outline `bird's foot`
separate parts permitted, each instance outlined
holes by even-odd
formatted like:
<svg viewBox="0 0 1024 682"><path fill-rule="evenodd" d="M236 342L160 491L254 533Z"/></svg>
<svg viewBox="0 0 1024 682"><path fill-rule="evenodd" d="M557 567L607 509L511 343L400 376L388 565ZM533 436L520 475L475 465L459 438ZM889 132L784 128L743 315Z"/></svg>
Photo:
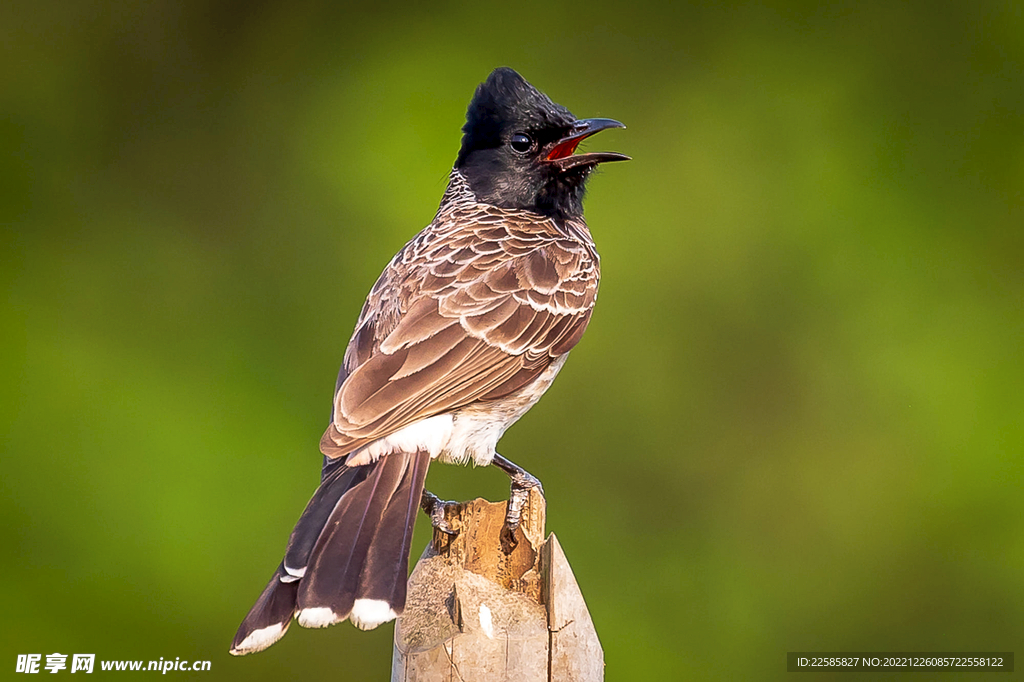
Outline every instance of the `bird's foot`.
<svg viewBox="0 0 1024 682"><path fill-rule="evenodd" d="M454 536L459 533L451 527L447 520L446 510L456 504L454 501L443 501L431 492L424 490L421 497L421 507L431 520L432 527L449 536Z"/></svg>
<svg viewBox="0 0 1024 682"><path fill-rule="evenodd" d="M543 488L539 479L517 465L499 455L495 455L493 464L504 471L511 478L510 495L506 511L505 520L500 537L502 548L505 554L510 554L518 544L515 534L522 520L522 514L528 500L530 491L535 488L543 495Z"/></svg>

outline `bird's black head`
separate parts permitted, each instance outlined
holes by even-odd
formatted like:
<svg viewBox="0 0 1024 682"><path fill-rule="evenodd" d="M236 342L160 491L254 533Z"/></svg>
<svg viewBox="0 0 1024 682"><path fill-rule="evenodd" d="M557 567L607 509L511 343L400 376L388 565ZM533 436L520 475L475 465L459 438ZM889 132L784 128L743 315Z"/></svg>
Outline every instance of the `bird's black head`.
<svg viewBox="0 0 1024 682"><path fill-rule="evenodd" d="M585 181L592 170L601 162L630 159L622 154L606 152L573 155L577 145L585 138L603 129L626 127L612 119L577 119L564 107L553 102L509 67L497 68L479 87L469 107L460 151L455 166L462 174L479 200L501 207L524 209L564 219L581 215Z"/></svg>

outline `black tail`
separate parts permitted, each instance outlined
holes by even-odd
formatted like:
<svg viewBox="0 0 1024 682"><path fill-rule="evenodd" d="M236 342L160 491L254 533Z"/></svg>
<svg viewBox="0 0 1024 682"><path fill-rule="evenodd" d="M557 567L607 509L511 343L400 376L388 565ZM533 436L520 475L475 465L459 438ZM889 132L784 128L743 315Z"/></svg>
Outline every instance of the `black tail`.
<svg viewBox="0 0 1024 682"><path fill-rule="evenodd" d="M231 654L242 655L263 650L283 637L294 615L304 627L323 627L349 619L361 629L370 629L395 618L404 608L412 533L430 459L427 451L388 454L373 464L350 468L343 465L329 469L293 530L282 563L239 628L232 645Z"/></svg>

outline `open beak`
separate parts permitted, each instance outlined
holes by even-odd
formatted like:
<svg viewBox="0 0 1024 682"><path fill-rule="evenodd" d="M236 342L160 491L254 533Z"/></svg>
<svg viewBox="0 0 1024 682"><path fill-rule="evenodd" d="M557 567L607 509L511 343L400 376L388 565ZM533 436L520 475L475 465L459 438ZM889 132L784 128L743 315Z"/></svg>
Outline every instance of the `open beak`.
<svg viewBox="0 0 1024 682"><path fill-rule="evenodd" d="M604 162L631 160L627 155L611 152L596 152L581 154L574 154L577 147L584 139L602 130L613 128L626 128L624 124L616 120L603 118L578 119L568 134L552 144L545 155L545 161L549 162L564 171L578 166L593 165Z"/></svg>

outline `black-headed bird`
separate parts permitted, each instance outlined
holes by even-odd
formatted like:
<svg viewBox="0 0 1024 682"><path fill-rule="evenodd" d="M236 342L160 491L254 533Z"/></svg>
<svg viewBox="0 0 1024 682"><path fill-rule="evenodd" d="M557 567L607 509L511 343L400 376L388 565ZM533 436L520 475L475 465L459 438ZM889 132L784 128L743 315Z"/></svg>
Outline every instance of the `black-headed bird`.
<svg viewBox="0 0 1024 682"><path fill-rule="evenodd" d="M283 636L294 616L303 627L323 627L349 619L357 628L370 629L395 618L404 608L412 531L421 500L438 526L444 523L435 506L439 501L423 489L430 461L498 466L513 478L502 543L512 543L529 490L540 482L494 451L498 440L547 390L587 327L598 294L599 258L583 215L584 183L599 163L629 159L615 152L575 153L581 141L600 130L625 127L614 119L577 119L509 68L498 68L477 89L468 110L461 147L435 219L393 257L369 293L346 350L336 386L331 421L319 444L324 457L322 481L293 530L283 560L238 631L230 653L240 655L264 650Z"/></svg>

